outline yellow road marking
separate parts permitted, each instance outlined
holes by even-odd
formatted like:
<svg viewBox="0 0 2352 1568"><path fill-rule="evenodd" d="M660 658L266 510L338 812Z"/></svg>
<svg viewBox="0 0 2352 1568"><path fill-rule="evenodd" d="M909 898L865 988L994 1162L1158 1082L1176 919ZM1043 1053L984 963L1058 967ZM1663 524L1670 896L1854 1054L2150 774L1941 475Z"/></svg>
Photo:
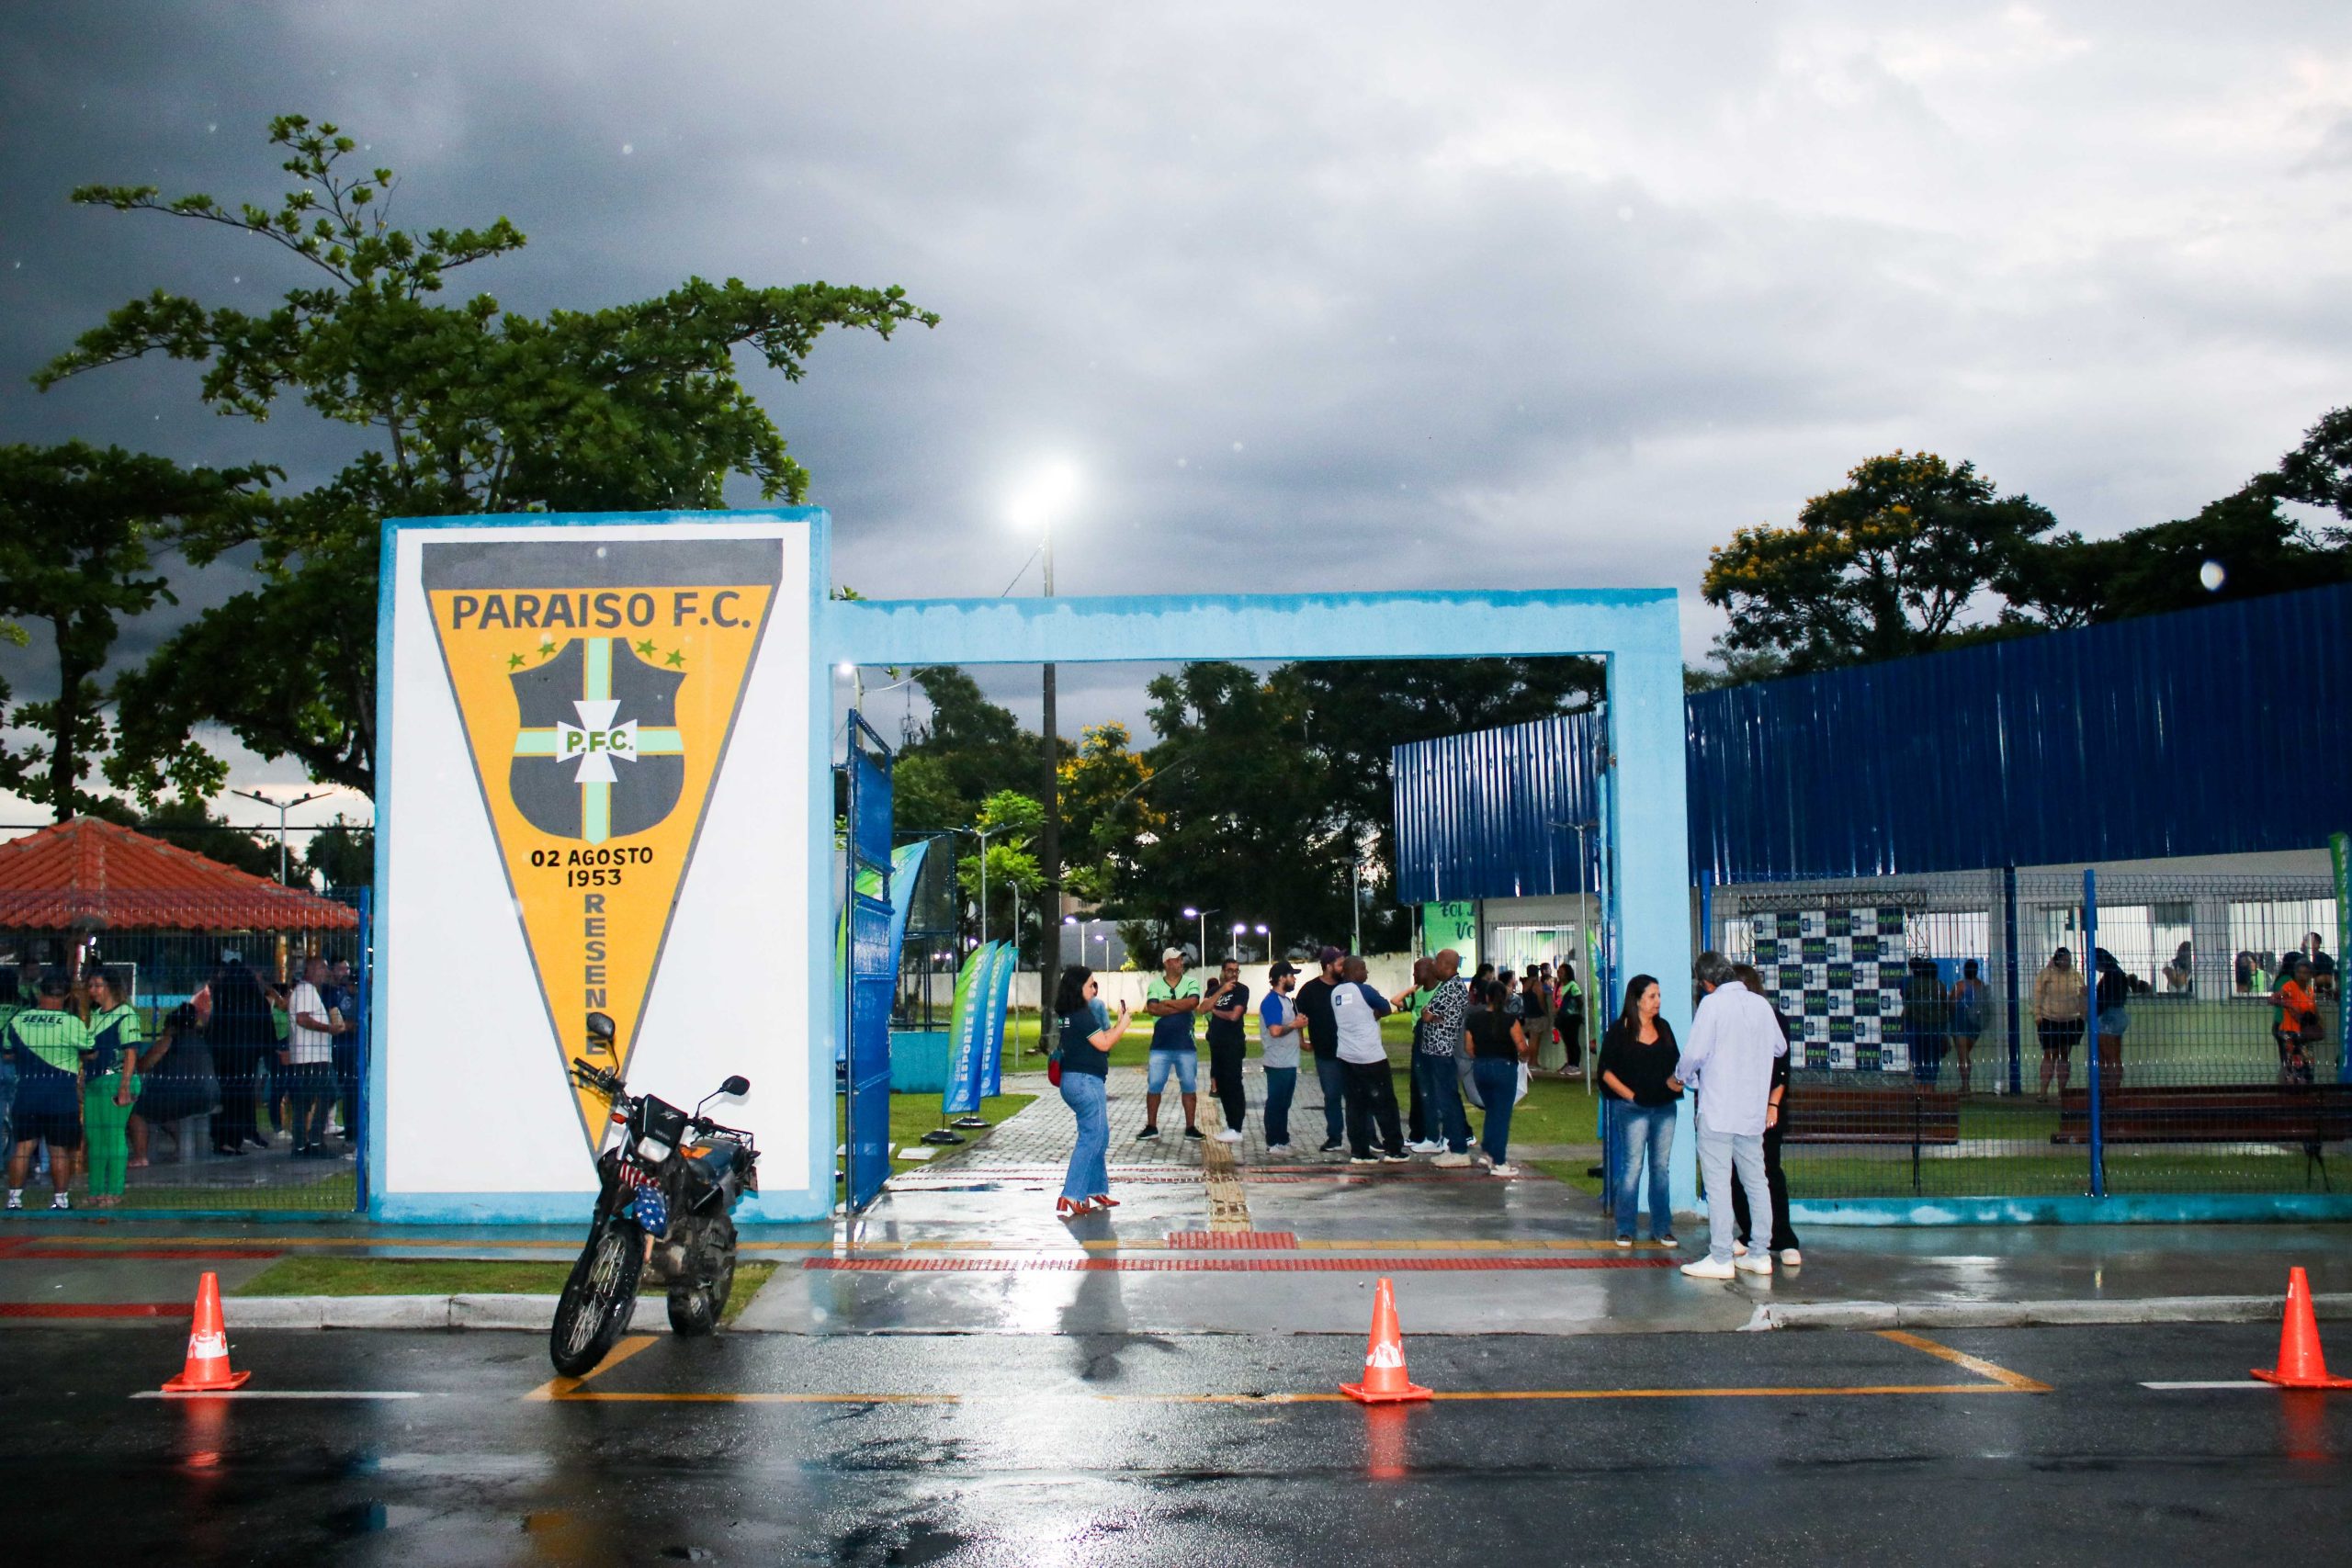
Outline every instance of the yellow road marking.
<svg viewBox="0 0 2352 1568"><path fill-rule="evenodd" d="M578 1379L557 1376L523 1397L527 1401L542 1401L570 1397L587 1382L612 1369L654 1344L659 1337L649 1335L631 1335L622 1338L598 1365Z"/></svg>
<svg viewBox="0 0 2352 1568"><path fill-rule="evenodd" d="M1913 1333L1897 1330L1878 1331L1879 1337L1917 1350L1975 1373L2014 1392L2041 1393L2052 1392L2050 1385Z"/></svg>
<svg viewBox="0 0 2352 1568"><path fill-rule="evenodd" d="M1246 1188L1239 1176L1232 1147L1216 1136L1224 1127L1220 1100L1213 1094L1208 1096L1202 1124L1210 1136L1203 1150L1203 1174L1210 1206L1206 1228L1210 1233L1226 1234L1248 1233L1251 1228Z"/></svg>

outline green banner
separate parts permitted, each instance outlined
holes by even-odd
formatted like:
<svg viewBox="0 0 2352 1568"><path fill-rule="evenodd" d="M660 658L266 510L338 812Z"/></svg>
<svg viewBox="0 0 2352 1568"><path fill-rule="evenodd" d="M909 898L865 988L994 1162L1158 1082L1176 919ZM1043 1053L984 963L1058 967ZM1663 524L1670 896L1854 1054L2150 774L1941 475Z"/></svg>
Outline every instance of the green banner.
<svg viewBox="0 0 2352 1568"><path fill-rule="evenodd" d="M1450 948L1461 953L1463 973L1475 974L1477 964L1478 928L1476 901L1429 902L1422 906L1423 953L1431 955Z"/></svg>
<svg viewBox="0 0 2352 1568"><path fill-rule="evenodd" d="M985 997L977 990L982 976L989 971L994 962L995 943L976 947L965 959L955 987L949 1033L949 1062L943 1095L943 1113L952 1116L976 1112L979 1100L981 1055L984 1049L983 1020Z"/></svg>

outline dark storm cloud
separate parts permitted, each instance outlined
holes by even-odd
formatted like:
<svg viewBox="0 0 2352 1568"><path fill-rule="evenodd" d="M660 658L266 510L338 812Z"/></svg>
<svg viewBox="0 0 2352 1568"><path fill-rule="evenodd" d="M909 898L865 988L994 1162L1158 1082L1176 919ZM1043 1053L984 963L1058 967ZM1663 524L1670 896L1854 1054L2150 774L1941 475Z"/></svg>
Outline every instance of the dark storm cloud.
<svg viewBox="0 0 2352 1568"><path fill-rule="evenodd" d="M258 130L281 109L339 119L404 175L396 212L415 224L514 219L533 246L458 280L525 310L642 298L688 276L903 284L942 327L822 343L802 384L757 381L837 521L836 575L870 594L995 592L1028 552L1004 512L1025 470L1063 455L1085 478L1057 552L1065 593L1425 585L1696 585L1707 548L1740 525L1781 519L1864 456L1905 445L1966 457L2095 535L2188 513L2267 463L2347 388L2346 148L2352 118L2352 18L2339 6L1795 5L1683 14L1597 5L1114 7L1005 3L961 6L248 5L13 6L0 24L7 90L0 159L0 417L15 439L93 435L220 463L266 456L310 472L348 448L294 410L263 429L195 411L185 366L117 369L37 397L17 379L112 305L155 284L258 307L288 285L294 264L221 233L62 206L72 184L107 178L267 199L280 187ZM1685 621L1694 653L1714 627L1696 604Z"/></svg>

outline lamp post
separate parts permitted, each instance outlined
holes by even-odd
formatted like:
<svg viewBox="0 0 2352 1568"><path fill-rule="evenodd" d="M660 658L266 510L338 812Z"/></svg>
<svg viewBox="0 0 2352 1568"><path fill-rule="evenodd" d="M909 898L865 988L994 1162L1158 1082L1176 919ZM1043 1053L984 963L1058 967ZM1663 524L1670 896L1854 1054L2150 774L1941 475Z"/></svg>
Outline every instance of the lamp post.
<svg viewBox="0 0 2352 1568"><path fill-rule="evenodd" d="M1248 928L1244 922L1234 922L1230 929L1231 941L1228 951L1229 958L1235 962L1238 963L1238 938Z"/></svg>
<svg viewBox="0 0 2352 1568"><path fill-rule="evenodd" d="M1266 961L1271 963L1274 958L1269 925L1260 922L1252 927L1253 932L1261 937Z"/></svg>
<svg viewBox="0 0 2352 1568"><path fill-rule="evenodd" d="M290 808L324 797L329 792L314 792L290 801L281 802L256 791L232 790L231 794L254 800L276 809L279 816L279 848L277 879L281 886L286 885L288 865L288 829L287 815Z"/></svg>
<svg viewBox="0 0 2352 1568"><path fill-rule="evenodd" d="M1202 909L1187 906L1182 912L1185 918L1195 919L1200 922L1199 941L1197 950L1201 963L1205 964L1205 919L1209 915L1222 912L1216 909Z"/></svg>
<svg viewBox="0 0 2352 1568"><path fill-rule="evenodd" d="M1040 848L1041 889L1052 910L1060 908L1061 873L1059 831L1056 666L1048 660L1042 667L1043 795L1044 817ZM1067 510L1076 494L1078 480L1073 466L1058 461L1040 470L1025 490L1015 498L1012 510L1015 525L1041 531L1042 596L1049 600L1054 595L1052 531L1057 515ZM1041 971L1041 994L1057 986L1059 968L1058 942ZM1041 1047L1048 1045L1041 1009Z"/></svg>

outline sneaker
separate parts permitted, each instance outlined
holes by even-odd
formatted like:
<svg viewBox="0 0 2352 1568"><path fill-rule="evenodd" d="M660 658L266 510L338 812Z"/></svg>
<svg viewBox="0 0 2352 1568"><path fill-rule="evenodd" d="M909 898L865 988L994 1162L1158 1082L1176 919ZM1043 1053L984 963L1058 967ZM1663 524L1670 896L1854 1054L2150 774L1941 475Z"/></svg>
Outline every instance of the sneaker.
<svg viewBox="0 0 2352 1568"><path fill-rule="evenodd" d="M1734 1267L1738 1270L1767 1277L1772 1274L1774 1266L1770 1257L1759 1253L1753 1255L1744 1255L1735 1258Z"/></svg>
<svg viewBox="0 0 2352 1568"><path fill-rule="evenodd" d="M1292 1152L1291 1145L1285 1144L1268 1145L1265 1153L1270 1156L1288 1156Z"/></svg>
<svg viewBox="0 0 2352 1568"><path fill-rule="evenodd" d="M1237 1144L1243 1141L1245 1134L1229 1127L1219 1131L1216 1135L1217 1141L1227 1144Z"/></svg>
<svg viewBox="0 0 2352 1568"><path fill-rule="evenodd" d="M1205 1134L1194 1124L1186 1128L1184 1136L1189 1139L1197 1141L1205 1139Z"/></svg>
<svg viewBox="0 0 2352 1568"><path fill-rule="evenodd" d="M1620 1248L1632 1248L1635 1243L1631 1235L1620 1235L1615 1238L1614 1245Z"/></svg>
<svg viewBox="0 0 2352 1568"><path fill-rule="evenodd" d="M1784 1267L1792 1268L1801 1267L1803 1262L1801 1252L1797 1247L1782 1248L1777 1255L1778 1262Z"/></svg>
<svg viewBox="0 0 2352 1568"><path fill-rule="evenodd" d="M1328 1154L1340 1151L1346 1145L1340 1140L1334 1139L1327 1141L1319 1146L1319 1152Z"/></svg>
<svg viewBox="0 0 2352 1568"><path fill-rule="evenodd" d="M1510 1179L1518 1177L1520 1172L1517 1167L1505 1163L1499 1163L1489 1166L1489 1173L1497 1178Z"/></svg>
<svg viewBox="0 0 2352 1568"><path fill-rule="evenodd" d="M6 1208L10 1211L21 1211L23 1206L21 1190L12 1190L7 1193L6 1203Z"/></svg>
<svg viewBox="0 0 2352 1568"><path fill-rule="evenodd" d="M1732 1251L1735 1258L1745 1256L1747 1250L1746 1242L1736 1240Z"/></svg>
<svg viewBox="0 0 2352 1568"><path fill-rule="evenodd" d="M1437 1155L1445 1151L1445 1145L1441 1139L1426 1139L1407 1145L1408 1151L1416 1155Z"/></svg>
<svg viewBox="0 0 2352 1568"><path fill-rule="evenodd" d="M1375 1165L1382 1162L1380 1156L1369 1155L1363 1156L1351 1156L1348 1161L1350 1165L1365 1166Z"/></svg>
<svg viewBox="0 0 2352 1568"><path fill-rule="evenodd" d="M51 1211L69 1211L71 1207L68 1194L61 1191L54 1194L51 1206Z"/></svg>
<svg viewBox="0 0 2352 1568"><path fill-rule="evenodd" d="M1144 1140L1156 1139L1159 1134L1159 1131L1156 1125L1147 1125L1137 1134L1138 1140Z"/></svg>
<svg viewBox="0 0 2352 1568"><path fill-rule="evenodd" d="M1656 1245L1671 1247L1679 1245L1677 1237L1671 1233L1651 1238Z"/></svg>
<svg viewBox="0 0 2352 1568"><path fill-rule="evenodd" d="M1379 1157L1383 1163L1410 1163L1411 1156L1400 1150L1393 1153L1383 1153Z"/></svg>
<svg viewBox="0 0 2352 1568"><path fill-rule="evenodd" d="M1469 1167L1472 1163L1470 1156L1465 1153L1446 1152L1438 1156L1432 1163L1436 1168L1460 1168Z"/></svg>
<svg viewBox="0 0 2352 1568"><path fill-rule="evenodd" d="M1736 1274L1735 1266L1729 1262L1719 1262L1710 1257L1680 1266L1680 1273L1695 1279L1724 1280L1733 1280Z"/></svg>

